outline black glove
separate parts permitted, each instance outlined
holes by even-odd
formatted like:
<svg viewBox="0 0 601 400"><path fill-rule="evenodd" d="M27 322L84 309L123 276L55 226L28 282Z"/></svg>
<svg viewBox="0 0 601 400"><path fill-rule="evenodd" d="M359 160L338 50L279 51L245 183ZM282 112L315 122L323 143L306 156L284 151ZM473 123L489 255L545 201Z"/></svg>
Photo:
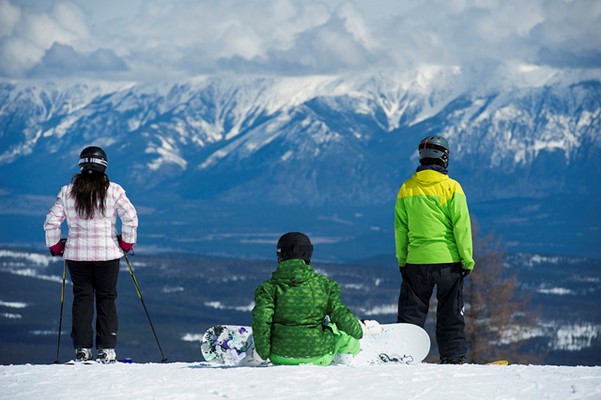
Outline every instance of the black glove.
<svg viewBox="0 0 601 400"><path fill-rule="evenodd" d="M462 269L462 277L465 278L470 274L472 270L470 269Z"/></svg>
<svg viewBox="0 0 601 400"><path fill-rule="evenodd" d="M401 275L404 281L405 280L407 279L406 274L406 267L402 266L399 266L399 268Z"/></svg>

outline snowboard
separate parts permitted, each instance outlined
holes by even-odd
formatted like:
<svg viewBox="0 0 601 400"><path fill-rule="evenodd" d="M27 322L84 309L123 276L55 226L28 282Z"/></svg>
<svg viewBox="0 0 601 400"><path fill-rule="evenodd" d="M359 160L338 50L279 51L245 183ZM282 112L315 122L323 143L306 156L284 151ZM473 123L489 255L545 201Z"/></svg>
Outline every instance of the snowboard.
<svg viewBox="0 0 601 400"><path fill-rule="evenodd" d="M208 329L204 334L201 341L201 352L205 360L211 363L232 366L243 366L245 358L252 357L254 346L254 341L252 337L252 328L248 326L217 325Z"/></svg>
<svg viewBox="0 0 601 400"><path fill-rule="evenodd" d="M360 342L361 346L361 352L350 360L350 365L395 363L406 364L419 364L425 359L429 352L430 348L430 339L428 333L422 328L416 325L404 323L396 323L392 324L381 324L382 331L380 333L368 334L363 337Z"/></svg>
<svg viewBox="0 0 601 400"><path fill-rule="evenodd" d="M361 352L355 356L341 357L344 364L355 365L394 363L407 364L418 364L424 360L430 349L430 340L427 332L420 327L412 324L397 323L380 325L382 329L380 333L369 333L360 340ZM208 363L229 366L242 366L253 365L253 357L254 341L252 337L252 328L248 326L217 325L210 328L205 332L201 341L201 353Z"/></svg>

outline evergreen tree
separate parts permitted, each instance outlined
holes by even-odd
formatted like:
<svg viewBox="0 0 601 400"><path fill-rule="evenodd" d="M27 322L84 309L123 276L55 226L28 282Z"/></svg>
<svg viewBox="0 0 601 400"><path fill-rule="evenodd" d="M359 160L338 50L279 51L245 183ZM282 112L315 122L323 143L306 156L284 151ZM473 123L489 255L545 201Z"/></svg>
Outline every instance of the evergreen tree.
<svg viewBox="0 0 601 400"><path fill-rule="evenodd" d="M473 222L474 254L476 268L465 280L464 292L466 335L471 346L467 361L473 363L484 363L500 359L506 359L513 363L532 363L541 362L544 358L544 354L533 354L525 352L524 345L528 337L527 333L532 329L538 320L538 312L530 310L530 297L518 290L518 274L508 272L505 263L505 254L501 247L501 243L493 234L482 236L477 224Z"/></svg>

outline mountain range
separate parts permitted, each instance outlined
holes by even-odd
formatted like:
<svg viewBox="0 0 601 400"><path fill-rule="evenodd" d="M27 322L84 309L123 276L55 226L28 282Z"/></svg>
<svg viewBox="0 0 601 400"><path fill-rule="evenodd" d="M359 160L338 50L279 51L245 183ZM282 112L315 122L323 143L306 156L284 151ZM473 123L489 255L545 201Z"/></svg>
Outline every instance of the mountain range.
<svg viewBox="0 0 601 400"><path fill-rule="evenodd" d="M141 246L149 251L185 251L262 256L284 230L305 230L324 246L324 259L353 259L392 252L392 209L398 188L417 166L417 144L423 136L438 134L447 137L451 146L449 173L462 184L476 220L485 230L501 233L508 247L521 251L546 251L551 253L601 258L599 204L601 173L601 79L554 73L521 72L500 85L468 79L467 73L456 68L425 67L414 75L385 71L357 76L271 77L242 76L208 76L182 82L149 83L78 81L0 81L0 221L13 229L1 233L0 244L22 244L40 241L42 220L60 186L67 183L76 171L78 154L85 145L100 145L109 155L109 178L123 185L141 214Z"/></svg>

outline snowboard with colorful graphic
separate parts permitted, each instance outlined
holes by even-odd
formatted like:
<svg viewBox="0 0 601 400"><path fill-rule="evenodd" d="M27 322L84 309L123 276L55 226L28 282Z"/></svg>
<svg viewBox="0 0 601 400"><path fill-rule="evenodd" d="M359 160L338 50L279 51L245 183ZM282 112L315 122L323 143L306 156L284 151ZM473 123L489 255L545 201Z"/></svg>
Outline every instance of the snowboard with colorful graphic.
<svg viewBox="0 0 601 400"><path fill-rule="evenodd" d="M430 349L430 340L426 331L414 324L388 324L378 325L382 329L370 330L361 340L361 352L354 357L343 357L344 363L354 365L393 363L410 364L418 364L424 360ZM253 357L254 342L252 336L252 328L247 326L218 325L208 329L203 336L201 343L201 352L207 362L220 365L233 366L242 366L255 365Z"/></svg>
<svg viewBox="0 0 601 400"><path fill-rule="evenodd" d="M242 366L248 364L243 361L252 356L254 345L254 341L252 337L252 328L247 326L217 325L208 329L204 334L201 341L201 351L203 356L206 361L211 363L230 366Z"/></svg>

